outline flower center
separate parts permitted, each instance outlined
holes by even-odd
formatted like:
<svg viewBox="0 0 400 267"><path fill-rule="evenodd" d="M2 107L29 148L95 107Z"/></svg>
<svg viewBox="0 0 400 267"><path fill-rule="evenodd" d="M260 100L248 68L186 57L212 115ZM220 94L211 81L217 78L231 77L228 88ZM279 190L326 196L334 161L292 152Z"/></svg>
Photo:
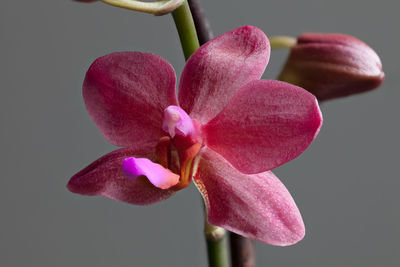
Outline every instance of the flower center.
<svg viewBox="0 0 400 267"><path fill-rule="evenodd" d="M164 111L164 115L162 127L164 131L168 132L172 139L177 134L182 137L186 137L195 131L195 128L193 122L188 114L180 107L171 105L167 107Z"/></svg>
<svg viewBox="0 0 400 267"><path fill-rule="evenodd" d="M177 106L171 105L164 110L164 116L162 125L162 129L170 135L173 146L175 147L178 153L180 166L180 174L181 174L179 182L173 189L179 190L185 188L190 184L192 175L192 163L197 154L202 146L203 143L197 123L191 119L189 115L181 108Z"/></svg>
<svg viewBox="0 0 400 267"><path fill-rule="evenodd" d="M191 178L194 174L192 169L193 161L202 146L202 140L197 123L191 119L189 115L180 107L171 105L164 110L164 115L162 125L162 129L170 135L165 136L160 139L156 147L156 156L158 163L154 163L148 159L131 157L124 159L122 168L127 178L134 179L141 175L145 175L152 184L157 187L163 189L167 189L171 188L177 191L182 189L190 185Z"/></svg>

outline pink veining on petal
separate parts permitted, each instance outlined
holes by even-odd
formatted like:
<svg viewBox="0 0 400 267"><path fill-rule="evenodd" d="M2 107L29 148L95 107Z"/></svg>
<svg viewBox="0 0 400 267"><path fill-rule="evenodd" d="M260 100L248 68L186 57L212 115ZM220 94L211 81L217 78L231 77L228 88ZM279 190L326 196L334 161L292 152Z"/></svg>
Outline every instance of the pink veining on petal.
<svg viewBox="0 0 400 267"><path fill-rule="evenodd" d="M168 169L165 168L159 164L153 162L146 158L140 158L130 157L123 160L122 168L126 176L131 179L136 179L142 175L146 176L151 183L155 186L161 189L168 189L175 185L179 182L179 176Z"/></svg>
<svg viewBox="0 0 400 267"><path fill-rule="evenodd" d="M123 148L112 152L100 158L73 176L70 180L67 186L70 191L76 193L86 195L98 195L125 202L132 204L145 205L155 203L166 199L174 194L175 190L163 190L158 188L151 184L145 176L140 176L135 179L128 179L123 171L122 164L124 159L128 157L135 156L153 158L152 154L148 152L149 150L138 151L137 149Z"/></svg>
<svg viewBox="0 0 400 267"><path fill-rule="evenodd" d="M86 75L83 87L83 95L87 109L89 113L108 141L117 146L141 147L148 144L155 145L164 134L160 126L163 116L163 112L166 107L177 104L175 89L176 78L174 70L170 64L158 56L150 53L128 52L120 52L106 55L97 59L91 66Z"/></svg>
<svg viewBox="0 0 400 267"><path fill-rule="evenodd" d="M177 134L185 137L194 131L195 129L193 122L187 113L181 108L177 106L172 105L167 107L164 111L164 116L163 120L162 129L166 132L173 138Z"/></svg>
<svg viewBox="0 0 400 267"><path fill-rule="evenodd" d="M227 162L222 156L208 148L203 148L201 153L197 171L194 181L199 190L202 194L206 204L208 220L211 224L219 226L243 236L261 241L269 244L283 246L291 245L301 240L305 234L305 227L300 213L292 197L285 187L272 172L267 172L251 175L247 175L240 172Z"/></svg>
<svg viewBox="0 0 400 267"><path fill-rule="evenodd" d="M283 82L268 80L259 80L251 82L242 88L237 93L224 109L211 121L203 127L203 132L206 136L206 144L224 157L241 172L251 174L270 170L296 158L310 145L318 133L322 123L322 116L316 98L310 93L299 87Z"/></svg>
<svg viewBox="0 0 400 267"><path fill-rule="evenodd" d="M206 123L220 112L239 89L250 81L259 79L263 73L268 62L270 53L270 47L268 39L260 29L252 26L244 26L221 35L203 45L190 57L185 66L180 80L179 91L179 102L182 108L194 119L200 123Z"/></svg>
<svg viewBox="0 0 400 267"><path fill-rule="evenodd" d="M325 58L326 64L341 65L350 69L349 71L362 75L373 76L383 76L382 65L380 58L374 50L362 41L352 36L341 34L306 33L304 33L298 37L298 42L295 48L305 49L304 55L307 51L311 51L305 59L311 60L313 64L322 64Z"/></svg>

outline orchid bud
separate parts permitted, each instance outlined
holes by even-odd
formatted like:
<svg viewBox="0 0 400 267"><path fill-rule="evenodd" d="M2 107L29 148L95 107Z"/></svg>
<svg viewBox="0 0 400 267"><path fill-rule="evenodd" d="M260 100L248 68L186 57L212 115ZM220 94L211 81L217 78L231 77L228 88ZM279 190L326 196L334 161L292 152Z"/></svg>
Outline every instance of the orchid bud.
<svg viewBox="0 0 400 267"><path fill-rule="evenodd" d="M346 96L371 90L380 86L384 79L384 75L380 59L373 49L361 41L351 36L340 34L329 34L307 33L298 37L297 42L291 49L289 57L279 77L280 80L285 81L300 86L314 94L321 101Z"/></svg>

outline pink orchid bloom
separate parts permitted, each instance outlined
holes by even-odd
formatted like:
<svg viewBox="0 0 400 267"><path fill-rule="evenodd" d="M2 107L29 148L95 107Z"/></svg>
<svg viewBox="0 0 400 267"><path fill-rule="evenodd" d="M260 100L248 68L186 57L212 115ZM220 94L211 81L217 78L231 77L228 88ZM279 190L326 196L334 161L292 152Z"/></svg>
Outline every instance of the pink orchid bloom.
<svg viewBox="0 0 400 267"><path fill-rule="evenodd" d="M298 157L315 138L321 126L322 119L316 97L301 88L284 82L260 79L269 60L270 48L268 39L262 31L253 26L245 26L219 36L199 48L186 63L180 80L178 100L175 89L176 78L173 67L160 57L149 53L129 52L113 53L97 59L88 70L83 86L83 94L87 110L107 140L117 146L124 147L100 158L72 177L67 186L73 192L86 195L98 195L134 204L150 204L167 199L177 191L186 187L192 179L204 198L209 223L250 238L274 245L291 245L302 239L305 233L304 223L295 202L285 187L270 170Z"/></svg>

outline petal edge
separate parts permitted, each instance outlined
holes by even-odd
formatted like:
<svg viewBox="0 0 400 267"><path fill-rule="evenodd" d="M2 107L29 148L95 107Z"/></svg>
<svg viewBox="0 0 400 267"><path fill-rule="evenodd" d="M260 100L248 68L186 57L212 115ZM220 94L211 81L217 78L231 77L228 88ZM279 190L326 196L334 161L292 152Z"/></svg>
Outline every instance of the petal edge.
<svg viewBox="0 0 400 267"><path fill-rule="evenodd" d="M202 46L190 57L185 66L180 80L178 96L180 105L192 118L203 124L207 122L218 114L223 109L235 92L251 80L258 80L262 75L269 60L270 51L270 47L268 39L264 33L256 27L252 26L244 26L223 34L213 39Z"/></svg>

